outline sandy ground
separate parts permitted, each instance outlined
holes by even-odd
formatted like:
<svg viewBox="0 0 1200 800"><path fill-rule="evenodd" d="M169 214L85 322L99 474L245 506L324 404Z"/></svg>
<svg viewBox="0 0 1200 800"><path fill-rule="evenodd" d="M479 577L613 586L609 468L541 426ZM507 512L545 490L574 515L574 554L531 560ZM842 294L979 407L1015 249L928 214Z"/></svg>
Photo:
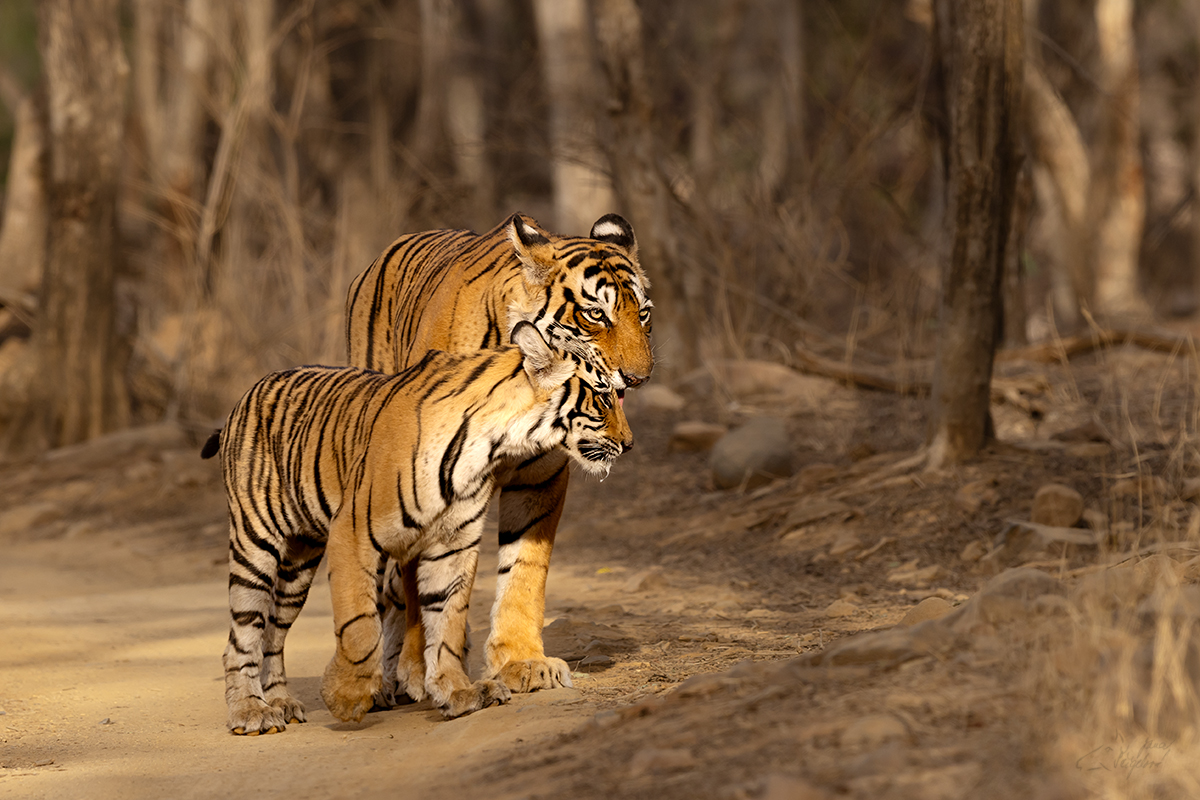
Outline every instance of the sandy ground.
<svg viewBox="0 0 1200 800"><path fill-rule="evenodd" d="M1120 772L1118 747L1151 752L1121 780L1152 782L1186 750L1186 736L1119 739L1118 732L1086 728L1094 679L1072 665L1103 662L1097 649L1057 658L1059 643L1082 647L1080 584L1101 564L1130 561L1154 537L1156 573L1194 580L1196 509L1178 489L1195 462L1190 432L1194 369L1166 357L1121 350L1061 370L1025 364L994 413L1003 444L966 467L932 475L904 466L923 433L921 400L858 392L807 377L782 392L703 386L677 411L629 405L638 444L605 482L577 480L561 529L548 590L546 650L571 662L576 688L515 697L512 703L449 722L424 703L371 714L360 725L336 723L319 700L319 679L333 646L327 586L321 578L287 643L289 676L311 719L274 736L235 737L225 731L220 658L227 630L224 504L217 464L196 457L203 432L166 425L129 432L0 470L0 798L210 797L236 790L269 797L769 797L1075 797L1108 790L1096 777ZM802 470L794 477L748 493L712 491L704 454L670 451L668 433L680 418L733 423L764 412L786 419ZM1027 519L1034 490L1052 480L1072 484L1110 527L1100 547L1060 546L1006 554L995 544L1008 519ZM979 612L997 573L1023 564L1052 582L1007 603L1003 616ZM494 550L485 549L471 614L478 654L494 583ZM1128 497L1116 484L1129 474L1163 475L1170 491ZM917 603L930 597L959 616L914 627ZM1091 420L1104 424L1107 441L1052 438Z"/></svg>

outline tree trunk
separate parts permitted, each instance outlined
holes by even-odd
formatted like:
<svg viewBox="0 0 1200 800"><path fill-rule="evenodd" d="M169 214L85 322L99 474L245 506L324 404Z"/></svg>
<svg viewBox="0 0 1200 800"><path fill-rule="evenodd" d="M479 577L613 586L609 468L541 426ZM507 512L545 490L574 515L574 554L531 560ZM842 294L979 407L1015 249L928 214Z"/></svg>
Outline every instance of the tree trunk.
<svg viewBox="0 0 1200 800"><path fill-rule="evenodd" d="M0 305L15 307L20 314L30 315L35 307L34 296L40 287L44 270L48 217L46 189L44 109L38 108L33 95L9 98L14 119L14 134L9 164L7 193L5 197L3 223L0 227Z"/></svg>
<svg viewBox="0 0 1200 800"><path fill-rule="evenodd" d="M582 0L535 0L534 5L543 70L550 106L550 145L553 161L554 198L557 230L572 235L585 235L597 219L612 210L613 200L612 183L600 166L602 160L596 134L596 100L586 2Z"/></svg>
<svg viewBox="0 0 1200 800"><path fill-rule="evenodd" d="M47 89L50 229L43 289L43 310L33 337L41 367L30 413L33 430L23 431L25 447L58 446L82 441L128 424L129 410L124 378L130 343L118 333L116 288L119 258L116 218L128 68L120 41L120 0L46 0L41 4L39 43Z"/></svg>
<svg viewBox="0 0 1200 800"><path fill-rule="evenodd" d="M594 7L601 62L608 80L609 129L604 136L616 190L636 232L641 262L653 283L655 353L660 364L669 374L680 375L698 365L698 335L695 317L700 311L698 278L685 276L672 220L672 196L668 182L660 171L653 124L654 112L645 73L640 12L633 0L597 0Z"/></svg>
<svg viewBox="0 0 1200 800"><path fill-rule="evenodd" d="M1138 258L1145 213L1144 182L1139 146L1139 88L1133 30L1133 0L1096 0L1096 21L1101 62L1101 80L1106 101L1103 106L1089 217L1089 242L1095 265L1094 303L1096 311L1105 315L1148 315L1149 308L1140 290L1138 279Z"/></svg>
<svg viewBox="0 0 1200 800"><path fill-rule="evenodd" d="M990 433L989 404L993 358L1001 327L1001 282L1018 168L1016 148L1022 87L1023 19L1021 0L935 0L934 45L945 98L948 133L944 147L948 173L946 218L950 251L943 281L938 349L936 358L928 467L934 469L969 458L981 449Z"/></svg>

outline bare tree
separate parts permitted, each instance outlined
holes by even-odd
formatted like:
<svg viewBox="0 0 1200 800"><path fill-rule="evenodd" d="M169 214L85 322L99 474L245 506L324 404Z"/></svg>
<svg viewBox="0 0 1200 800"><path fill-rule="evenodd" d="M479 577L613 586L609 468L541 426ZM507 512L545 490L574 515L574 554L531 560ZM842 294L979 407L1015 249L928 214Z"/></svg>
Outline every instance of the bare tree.
<svg viewBox="0 0 1200 800"><path fill-rule="evenodd" d="M606 173L599 167L602 157L597 145L593 73L586 0L535 0L534 5L544 77L550 101L550 146L553 163L554 199L558 230L573 235L583 235L599 217L612 210L612 185Z"/></svg>
<svg viewBox="0 0 1200 800"><path fill-rule="evenodd" d="M34 296L41 282L44 266L47 235L47 209L44 161L45 145L44 110L38 108L35 95L24 92L14 76L0 71L0 97L10 110L14 119L14 137L9 163L8 183L4 206L3 224L0 228L0 304L31 316L35 309Z"/></svg>
<svg viewBox="0 0 1200 800"><path fill-rule="evenodd" d="M1148 306L1142 295L1138 281L1138 256L1145 216L1145 191L1139 144L1139 93L1138 68L1134 44L1132 0L1096 0L1096 21L1102 66L1101 79L1105 94L1089 213L1089 243L1094 254L1095 278L1094 298L1096 310L1106 314L1148 314Z"/></svg>
<svg viewBox="0 0 1200 800"><path fill-rule="evenodd" d="M119 254L116 219L128 68L122 48L119 25L119 0L45 0L40 9L39 40L47 92L49 235L41 312L33 338L40 367L26 419L11 426L17 448L26 449L77 442L126 425L129 413L124 370L128 356L128 341L118 331L117 285Z"/></svg>
<svg viewBox="0 0 1200 800"><path fill-rule="evenodd" d="M935 469L968 458L980 450L990 432L989 403L993 357L1001 326L1001 283L1018 167L1016 149L1022 88L1023 17L1021 0L934 0L934 47L939 64L947 122L944 150L948 170L946 220L950 259L944 272L938 348L936 356L928 466Z"/></svg>
<svg viewBox="0 0 1200 800"><path fill-rule="evenodd" d="M672 196L670 186L660 170L661 159L654 131L654 107L648 86L643 49L641 14L634 0L596 0L594 7L596 30L602 64L608 80L609 132L604 136L617 192L623 207L627 209L638 238L640 257L654 283L655 352L660 363L676 375L696 365L698 360L696 314L700 311L696 275L685 276L672 217Z"/></svg>

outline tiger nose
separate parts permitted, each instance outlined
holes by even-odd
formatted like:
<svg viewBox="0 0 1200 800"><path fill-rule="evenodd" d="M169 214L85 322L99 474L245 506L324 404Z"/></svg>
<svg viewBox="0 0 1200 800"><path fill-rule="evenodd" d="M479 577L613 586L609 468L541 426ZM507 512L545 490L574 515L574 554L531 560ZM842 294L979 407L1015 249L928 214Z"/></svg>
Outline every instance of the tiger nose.
<svg viewBox="0 0 1200 800"><path fill-rule="evenodd" d="M623 453L627 452L633 449L634 444L634 440L631 434L626 440L621 442L622 452Z"/></svg>
<svg viewBox="0 0 1200 800"><path fill-rule="evenodd" d="M638 375L628 373L623 370L619 373L628 388L634 388L644 383L649 380L649 375Z"/></svg>

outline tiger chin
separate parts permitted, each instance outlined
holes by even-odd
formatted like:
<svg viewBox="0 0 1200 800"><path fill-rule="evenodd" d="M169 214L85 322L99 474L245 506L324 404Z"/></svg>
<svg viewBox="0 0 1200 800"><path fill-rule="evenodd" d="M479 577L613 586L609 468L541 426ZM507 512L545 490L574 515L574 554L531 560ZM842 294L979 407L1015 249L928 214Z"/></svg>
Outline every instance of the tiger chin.
<svg viewBox="0 0 1200 800"><path fill-rule="evenodd" d="M354 368L303 367L268 375L241 399L220 435L203 452L221 454L231 518L230 589L231 631L224 657L229 730L241 734L271 733L305 717L305 707L288 693L282 658L285 635L303 604L323 551L328 559L337 650L324 675L322 698L337 719L359 721L383 686L382 628L376 596L386 560L415 565L422 640L400 679L410 695L427 695L448 719L511 699L504 679L470 680L466 673L466 610L475 575L484 518L496 484L496 467L562 447L585 471L602 474L632 445L632 435L615 390L602 371L572 351L567 341L549 337L565 349L554 349L531 323L519 322L510 334L514 345L460 356L431 350L420 363L395 376Z"/></svg>

